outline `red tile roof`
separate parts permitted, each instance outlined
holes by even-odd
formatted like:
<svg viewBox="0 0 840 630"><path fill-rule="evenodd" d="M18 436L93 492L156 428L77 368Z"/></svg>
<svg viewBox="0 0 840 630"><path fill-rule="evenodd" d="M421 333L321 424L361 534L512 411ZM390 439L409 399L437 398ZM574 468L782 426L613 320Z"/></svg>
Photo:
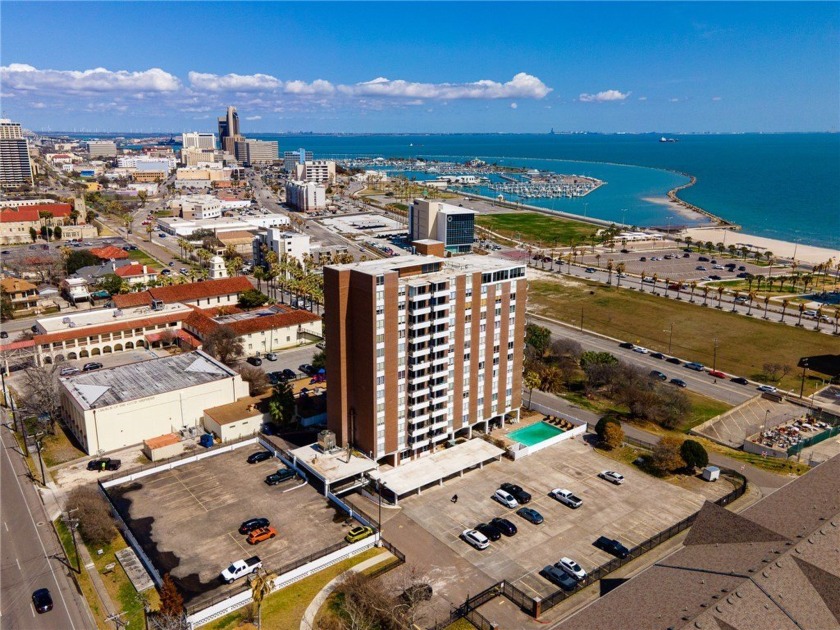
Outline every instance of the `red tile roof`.
<svg viewBox="0 0 840 630"><path fill-rule="evenodd" d="M37 335L34 336L34 342L38 345L102 334L166 323L181 321L184 317L183 309L178 312L139 319L121 321L111 324L105 324L94 326L86 326ZM114 343L125 343L121 340L115 340Z"/></svg>
<svg viewBox="0 0 840 630"><path fill-rule="evenodd" d="M238 320L223 324L213 320L206 311L195 310L185 321L183 325L196 331L203 337L224 324L240 336L266 330L283 328L320 320L319 316L305 310L291 310L273 315L261 316Z"/></svg>
<svg viewBox="0 0 840 630"><path fill-rule="evenodd" d="M49 212L55 217L68 217L73 210L73 205L65 203L55 203L53 204L40 204L31 206L29 207L39 212Z"/></svg>
<svg viewBox="0 0 840 630"><path fill-rule="evenodd" d="M144 272L144 265L137 263L132 264L117 268L114 273L118 276L123 278L130 277L135 277L147 275L155 275L159 272L151 267L146 267Z"/></svg>
<svg viewBox="0 0 840 630"><path fill-rule="evenodd" d="M172 303L202 299L241 293L254 288L245 276L236 277L163 287L152 288L144 292L114 296L114 303L116 307L121 308L151 304L152 299L161 300L165 303Z"/></svg>
<svg viewBox="0 0 840 630"><path fill-rule="evenodd" d="M13 207L4 207L0 212L0 223L25 222L38 222L40 219L38 212L32 207L15 208Z"/></svg>
<svg viewBox="0 0 840 630"><path fill-rule="evenodd" d="M113 246L109 246L101 248L93 248L88 251L92 254L103 260L122 259L129 259L129 254L120 248Z"/></svg>

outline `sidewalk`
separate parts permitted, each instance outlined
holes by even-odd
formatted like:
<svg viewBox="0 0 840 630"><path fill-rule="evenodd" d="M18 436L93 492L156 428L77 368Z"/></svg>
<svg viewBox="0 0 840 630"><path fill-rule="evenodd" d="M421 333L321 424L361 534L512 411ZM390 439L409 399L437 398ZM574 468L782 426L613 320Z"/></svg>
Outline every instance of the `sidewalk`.
<svg viewBox="0 0 840 630"><path fill-rule="evenodd" d="M352 567L347 571L339 575L325 585L308 606L301 621L300 630L312 630L314 627L315 618L319 610L323 604L337 587L347 573L358 573L370 567L395 558L395 556L389 552L385 552L364 561Z"/></svg>

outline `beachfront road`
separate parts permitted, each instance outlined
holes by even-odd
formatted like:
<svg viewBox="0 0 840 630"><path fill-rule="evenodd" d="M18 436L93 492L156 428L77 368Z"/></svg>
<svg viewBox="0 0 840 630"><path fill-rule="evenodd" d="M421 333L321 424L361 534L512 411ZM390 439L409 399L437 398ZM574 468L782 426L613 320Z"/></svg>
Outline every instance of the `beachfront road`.
<svg viewBox="0 0 840 630"><path fill-rule="evenodd" d="M31 630L84 630L90 627L93 621L68 575L69 570L54 557L64 557L49 520L27 474L27 470L11 432L4 424L0 429L0 449L2 453L0 465L0 552L2 559L2 582L0 586L0 628L12 630L22 629ZM44 614L37 614L32 606L31 593L40 588L49 588L54 604L53 610Z"/></svg>
<svg viewBox="0 0 840 630"><path fill-rule="evenodd" d="M670 378L678 378L685 381L689 390L734 406L739 404L756 395L755 386L738 384L722 379L715 379L705 372L698 372L635 352L629 349L620 348L616 342L586 331L581 331L570 326L549 321L530 314L534 322L551 330L553 336L572 339L580 343L584 351L602 351L610 353L627 363L648 370L660 370Z"/></svg>

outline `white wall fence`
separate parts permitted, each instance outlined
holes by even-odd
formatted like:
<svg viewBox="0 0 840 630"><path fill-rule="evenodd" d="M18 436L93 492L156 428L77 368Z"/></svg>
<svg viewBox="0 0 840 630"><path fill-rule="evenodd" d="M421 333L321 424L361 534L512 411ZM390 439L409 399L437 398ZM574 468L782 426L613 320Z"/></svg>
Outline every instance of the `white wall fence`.
<svg viewBox="0 0 840 630"><path fill-rule="evenodd" d="M377 545L379 541L379 534L350 545L297 568L280 575L274 581L274 590L282 589L327 567L341 562ZM252 594L250 588L193 614L187 617L190 629L198 628L252 602Z"/></svg>

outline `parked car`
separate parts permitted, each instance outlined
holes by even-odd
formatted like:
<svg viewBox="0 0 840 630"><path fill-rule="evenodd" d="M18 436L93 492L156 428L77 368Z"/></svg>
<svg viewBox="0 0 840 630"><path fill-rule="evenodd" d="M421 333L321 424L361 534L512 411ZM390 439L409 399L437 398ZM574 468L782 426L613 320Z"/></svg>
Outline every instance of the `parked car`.
<svg viewBox="0 0 840 630"><path fill-rule="evenodd" d="M596 271L596 269L591 267L584 268L586 273L595 273Z"/></svg>
<svg viewBox="0 0 840 630"><path fill-rule="evenodd" d="M683 380L678 378L671 378L670 383L682 388L686 388L687 387L687 383Z"/></svg>
<svg viewBox="0 0 840 630"><path fill-rule="evenodd" d="M530 502L531 498L531 495L518 485L507 483L502 483L500 488L510 494L520 505L524 505Z"/></svg>
<svg viewBox="0 0 840 630"><path fill-rule="evenodd" d="M288 369L283 369L281 373L284 380L293 380L296 378L297 374L292 370L287 368Z"/></svg>
<svg viewBox="0 0 840 630"><path fill-rule="evenodd" d="M345 537L345 541L349 543L354 543L364 539L374 534L374 530L368 526L358 526L351 529Z"/></svg>
<svg viewBox="0 0 840 630"><path fill-rule="evenodd" d="M294 470L286 468L282 468L275 473L268 475L265 479L265 483L270 486L273 486L288 480L292 479L296 476L296 472Z"/></svg>
<svg viewBox="0 0 840 630"><path fill-rule="evenodd" d="M743 272L746 271L746 267L742 265L738 267L738 270Z"/></svg>
<svg viewBox="0 0 840 630"><path fill-rule="evenodd" d="M270 361L276 361L277 359L277 354L273 352L270 352L265 355L266 359Z"/></svg>
<svg viewBox="0 0 840 630"><path fill-rule="evenodd" d="M582 499L573 494L570 490L564 489L556 488L550 491L549 495L558 501L574 509L579 508L582 504Z"/></svg>
<svg viewBox="0 0 840 630"><path fill-rule="evenodd" d="M69 366L61 368L60 372L60 376L63 377L71 376L81 372L80 368Z"/></svg>
<svg viewBox="0 0 840 630"><path fill-rule="evenodd" d="M517 510L516 514L533 524L537 525L543 523L544 519L542 515L537 511L531 508L523 507Z"/></svg>
<svg viewBox="0 0 840 630"><path fill-rule="evenodd" d="M636 346L632 343L628 342L623 342L619 344L619 348L632 349Z"/></svg>
<svg viewBox="0 0 840 630"><path fill-rule="evenodd" d="M649 350L641 346L634 346L632 351L642 354L649 354Z"/></svg>
<svg viewBox="0 0 840 630"><path fill-rule="evenodd" d="M701 256L697 258L699 262L709 262L709 258L705 256Z"/></svg>
<svg viewBox="0 0 840 630"><path fill-rule="evenodd" d="M559 562L555 563L555 566L563 570L576 580L581 581L586 578L586 573L580 565L572 559L568 557L562 557Z"/></svg>
<svg viewBox="0 0 840 630"><path fill-rule="evenodd" d="M714 377L717 378L726 378L726 376L723 372L716 370L709 370L709 375Z"/></svg>
<svg viewBox="0 0 840 630"><path fill-rule="evenodd" d="M690 362L686 363L684 367L685 367L692 370L700 372L704 370L705 368L703 364L696 362Z"/></svg>
<svg viewBox="0 0 840 630"><path fill-rule="evenodd" d="M479 523L474 529L478 531L488 538L491 541L496 541L500 539L502 535L502 533L498 528L493 525L489 523Z"/></svg>
<svg viewBox="0 0 840 630"><path fill-rule="evenodd" d="M656 370L652 370L649 374L650 377L655 378L662 381L666 381L668 377L667 376L667 375L660 371Z"/></svg>
<svg viewBox="0 0 840 630"><path fill-rule="evenodd" d="M92 460L87 463L87 470L100 472L105 471L117 471L121 466L121 460L106 457Z"/></svg>
<svg viewBox="0 0 840 630"><path fill-rule="evenodd" d="M574 590L577 586L578 582L575 578L571 577L566 571L554 565L548 565L540 571L540 575L563 589L563 590L568 591Z"/></svg>
<svg viewBox="0 0 840 630"><path fill-rule="evenodd" d="M762 392L771 393L777 393L777 388L773 386L767 385L760 385L757 389Z"/></svg>
<svg viewBox="0 0 840 630"><path fill-rule="evenodd" d="M249 455L246 461L250 464L253 464L269 460L274 456L270 451L259 451L250 455Z"/></svg>
<svg viewBox="0 0 840 630"><path fill-rule="evenodd" d="M324 350L326 346L324 341L323 341L316 343L316 347L319 349Z"/></svg>
<svg viewBox="0 0 840 630"><path fill-rule="evenodd" d="M86 371L91 371L102 368L103 364L99 362L88 362L90 363L86 363L83 367L83 371L88 372Z"/></svg>
<svg viewBox="0 0 840 630"><path fill-rule="evenodd" d="M1 338L5 339L9 337L8 332L4 330L2 331L0 331L0 338Z"/></svg>
<svg viewBox="0 0 840 630"><path fill-rule="evenodd" d="M512 509L517 507L518 503L514 497L506 491L501 489L499 489L494 492L493 499L494 499L506 507Z"/></svg>
<svg viewBox="0 0 840 630"><path fill-rule="evenodd" d="M732 382L743 385L747 385L750 383L749 382L746 378L742 377L733 377L731 380Z"/></svg>
<svg viewBox="0 0 840 630"><path fill-rule="evenodd" d="M600 478L608 481L614 484L619 485L623 484L624 478L622 474L610 470L606 470L599 473L598 476Z"/></svg>
<svg viewBox="0 0 840 630"><path fill-rule="evenodd" d="M629 550L617 540L611 539L601 535L593 544L600 549L619 558L626 558L629 554Z"/></svg>
<svg viewBox="0 0 840 630"><path fill-rule="evenodd" d="M33 592L32 597L33 607L38 614L42 614L48 612L53 609L53 601L50 592L47 588L41 588Z"/></svg>
<svg viewBox="0 0 840 630"><path fill-rule="evenodd" d="M313 375L316 371L314 367L312 365L308 364L301 364L298 369L305 374L309 376Z"/></svg>
<svg viewBox="0 0 840 630"><path fill-rule="evenodd" d="M463 531L461 536L463 540L477 549L480 550L486 549L490 544L490 542L485 535L480 532L473 529L468 529Z"/></svg>
<svg viewBox="0 0 840 630"><path fill-rule="evenodd" d="M699 265L695 267L695 270L701 271L705 271L707 270L705 266L701 265Z"/></svg>
<svg viewBox="0 0 840 630"><path fill-rule="evenodd" d="M647 257L643 256L638 259L642 262L646 262L647 261Z"/></svg>
<svg viewBox="0 0 840 630"><path fill-rule="evenodd" d="M248 534L247 539L248 544L254 545L266 540L276 537L277 533L276 528L269 526L261 528L253 530Z"/></svg>
<svg viewBox="0 0 840 630"><path fill-rule="evenodd" d="M247 535L252 531L261 528L268 527L270 523L269 519L262 517L257 517L244 521L240 526L238 530L240 534Z"/></svg>
<svg viewBox="0 0 840 630"><path fill-rule="evenodd" d="M258 357L247 357L247 362L255 366L261 366L262 364L262 359Z"/></svg>
<svg viewBox="0 0 840 630"><path fill-rule="evenodd" d="M258 555L245 560L238 560L234 562L227 568L221 572L220 576L222 581L229 584L240 578L250 574L262 567L262 563Z"/></svg>
<svg viewBox="0 0 840 630"><path fill-rule="evenodd" d="M668 362L677 365L681 365L682 363L683 362L679 359L675 357L670 357L665 360Z"/></svg>
<svg viewBox="0 0 840 630"><path fill-rule="evenodd" d="M516 527L512 522L505 518L497 517L490 521L490 524L494 526L506 536L509 537L515 535L518 531Z"/></svg>
<svg viewBox="0 0 840 630"><path fill-rule="evenodd" d="M665 355L659 352L654 352L649 355L651 358L660 359L665 359L666 357Z"/></svg>

